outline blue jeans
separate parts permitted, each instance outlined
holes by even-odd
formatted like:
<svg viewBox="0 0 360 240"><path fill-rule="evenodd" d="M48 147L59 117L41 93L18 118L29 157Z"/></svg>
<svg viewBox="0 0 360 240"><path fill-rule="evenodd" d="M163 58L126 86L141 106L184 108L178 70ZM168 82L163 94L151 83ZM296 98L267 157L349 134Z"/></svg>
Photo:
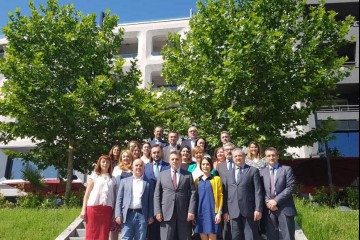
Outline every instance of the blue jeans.
<svg viewBox="0 0 360 240"><path fill-rule="evenodd" d="M130 212L130 210L127 214L126 222L122 224L121 237L122 240L144 240L146 239L147 227L147 219L144 218L144 215L138 212Z"/></svg>

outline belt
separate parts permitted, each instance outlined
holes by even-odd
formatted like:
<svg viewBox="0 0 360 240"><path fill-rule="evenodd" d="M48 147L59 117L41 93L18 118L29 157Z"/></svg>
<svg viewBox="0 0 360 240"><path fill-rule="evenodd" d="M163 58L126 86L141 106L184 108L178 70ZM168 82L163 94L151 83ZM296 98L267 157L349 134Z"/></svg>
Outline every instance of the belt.
<svg viewBox="0 0 360 240"><path fill-rule="evenodd" d="M136 209L129 208L128 211L133 212L143 213L142 212L142 208L138 208Z"/></svg>

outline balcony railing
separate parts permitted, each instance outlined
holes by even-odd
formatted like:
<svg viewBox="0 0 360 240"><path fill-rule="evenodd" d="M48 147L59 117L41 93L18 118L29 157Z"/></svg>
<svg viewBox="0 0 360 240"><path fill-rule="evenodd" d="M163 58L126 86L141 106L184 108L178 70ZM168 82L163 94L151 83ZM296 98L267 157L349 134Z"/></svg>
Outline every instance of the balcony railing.
<svg viewBox="0 0 360 240"><path fill-rule="evenodd" d="M320 107L318 111L316 112L359 112L359 105L335 105L333 106L326 106Z"/></svg>

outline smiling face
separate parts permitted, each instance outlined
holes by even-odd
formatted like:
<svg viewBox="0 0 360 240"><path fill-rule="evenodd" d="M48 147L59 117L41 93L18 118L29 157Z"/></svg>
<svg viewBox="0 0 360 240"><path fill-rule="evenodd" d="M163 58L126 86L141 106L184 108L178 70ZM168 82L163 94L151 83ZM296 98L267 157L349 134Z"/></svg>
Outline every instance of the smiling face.
<svg viewBox="0 0 360 240"><path fill-rule="evenodd" d="M212 167L211 163L206 159L203 159L200 164L200 169L205 173L203 174L209 175L211 173Z"/></svg>
<svg viewBox="0 0 360 240"><path fill-rule="evenodd" d="M177 133L171 132L170 132L168 136L168 140L170 145L173 146L175 146L177 144L178 138Z"/></svg>
<svg viewBox="0 0 360 240"><path fill-rule="evenodd" d="M121 156L121 162L122 162L127 165L130 164L131 164L131 158L128 152L123 152Z"/></svg>
<svg viewBox="0 0 360 240"><path fill-rule="evenodd" d="M104 158L103 157L100 161L100 165L101 173L107 173L110 166L110 161L108 159Z"/></svg>
<svg viewBox="0 0 360 240"><path fill-rule="evenodd" d="M202 150L198 150L200 151L197 151L194 155L195 158L197 163L201 163L200 162L204 157L204 151Z"/></svg>
<svg viewBox="0 0 360 240"><path fill-rule="evenodd" d="M140 158L141 152L139 147L138 146L134 146L136 147L132 150L132 152L134 159Z"/></svg>
<svg viewBox="0 0 360 240"><path fill-rule="evenodd" d="M161 138L163 133L163 129L160 127L156 127L154 130L154 137L158 139L160 139Z"/></svg>
<svg viewBox="0 0 360 240"><path fill-rule="evenodd" d="M221 161L224 160L225 160L225 156L224 149L223 148L219 148L217 151L216 155L216 159Z"/></svg>
<svg viewBox="0 0 360 240"><path fill-rule="evenodd" d="M251 144L249 148L249 150L251 154L252 157L256 157L258 155L259 149L257 145L253 144Z"/></svg>
<svg viewBox="0 0 360 240"><path fill-rule="evenodd" d="M144 162L140 159L136 159L136 161L135 159L132 166L132 170L133 174L136 178L140 178L144 174L145 166Z"/></svg>
<svg viewBox="0 0 360 240"><path fill-rule="evenodd" d="M114 147L112 151L112 154L115 156L119 156L120 154L120 148L118 147Z"/></svg>
<svg viewBox="0 0 360 240"><path fill-rule="evenodd" d="M147 144L143 144L142 149L142 151L145 156L149 156L151 151L151 149L150 145L146 143Z"/></svg>
<svg viewBox="0 0 360 240"><path fill-rule="evenodd" d="M205 148L206 143L204 139L201 138L197 140L197 146L199 146L203 148L204 150Z"/></svg>
<svg viewBox="0 0 360 240"><path fill-rule="evenodd" d="M180 154L181 156L182 162L186 162L191 161L191 160L190 156L191 158L190 150L188 148L184 147L181 150Z"/></svg>

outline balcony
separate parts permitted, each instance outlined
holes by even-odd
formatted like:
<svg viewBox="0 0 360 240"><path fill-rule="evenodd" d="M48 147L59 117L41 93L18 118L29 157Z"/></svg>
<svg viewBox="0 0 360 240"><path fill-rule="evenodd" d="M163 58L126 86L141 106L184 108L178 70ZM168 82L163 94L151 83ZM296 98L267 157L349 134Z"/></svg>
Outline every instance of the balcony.
<svg viewBox="0 0 360 240"><path fill-rule="evenodd" d="M317 114L318 120L325 120L330 117L331 118L337 121L351 120L355 120L358 121L359 119L359 105L335 105L331 106L324 106L318 109Z"/></svg>
<svg viewBox="0 0 360 240"><path fill-rule="evenodd" d="M320 108L317 112L359 112L359 105L336 105L332 106L324 106Z"/></svg>
<svg viewBox="0 0 360 240"><path fill-rule="evenodd" d="M136 38L131 38L127 39L125 38L122 42L119 52L119 55L124 58L134 58L138 56L138 39Z"/></svg>

